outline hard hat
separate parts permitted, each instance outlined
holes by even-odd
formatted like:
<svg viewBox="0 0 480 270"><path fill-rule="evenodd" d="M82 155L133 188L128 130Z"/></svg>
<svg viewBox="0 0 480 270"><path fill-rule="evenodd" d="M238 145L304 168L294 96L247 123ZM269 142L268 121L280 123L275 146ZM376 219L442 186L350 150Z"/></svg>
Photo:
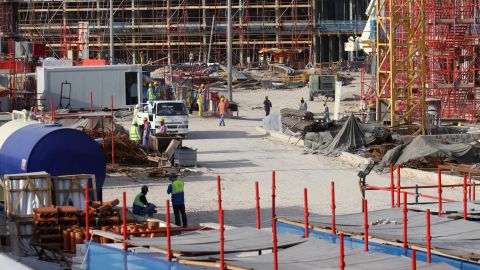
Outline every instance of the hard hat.
<svg viewBox="0 0 480 270"><path fill-rule="evenodd" d="M141 107L138 103L135 107L135 108L140 109Z"/></svg>
<svg viewBox="0 0 480 270"><path fill-rule="evenodd" d="M206 85L202 84L199 86L203 88L203 87Z"/></svg>
<svg viewBox="0 0 480 270"><path fill-rule="evenodd" d="M148 186L144 185L143 185L141 189L141 192L144 193L148 192Z"/></svg>
<svg viewBox="0 0 480 270"><path fill-rule="evenodd" d="M163 124L164 120L163 117L162 119L161 117L160 122L162 122Z"/></svg>
<svg viewBox="0 0 480 270"><path fill-rule="evenodd" d="M172 180L176 179L177 175L175 172L172 172L166 175L170 180Z"/></svg>
<svg viewBox="0 0 480 270"><path fill-rule="evenodd" d="M158 85L160 84L156 81L154 81L154 85Z"/></svg>
<svg viewBox="0 0 480 270"><path fill-rule="evenodd" d="M143 118L144 121L149 119L146 117Z"/></svg>
<svg viewBox="0 0 480 270"><path fill-rule="evenodd" d="M150 82L149 86L153 86L152 82L151 84Z"/></svg>
<svg viewBox="0 0 480 270"><path fill-rule="evenodd" d="M132 125L135 125L137 122L136 121L132 121Z"/></svg>

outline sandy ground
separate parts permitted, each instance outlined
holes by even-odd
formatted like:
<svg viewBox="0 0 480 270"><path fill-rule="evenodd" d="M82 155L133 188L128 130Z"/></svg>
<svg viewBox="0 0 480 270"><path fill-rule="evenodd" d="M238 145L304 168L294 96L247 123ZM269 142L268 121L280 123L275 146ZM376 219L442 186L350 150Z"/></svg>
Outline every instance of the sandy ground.
<svg viewBox="0 0 480 270"><path fill-rule="evenodd" d="M337 213L348 213L361 211L361 197L358 185L357 169L348 166L333 158L320 155L305 155L300 147L284 144L270 139L255 131L255 127L260 126L263 115L262 102L265 95L269 96L273 104L273 111L277 111L284 107L297 107L299 98L307 95L307 89L296 90L261 90L234 92L234 100L240 104L240 118L226 119L226 127L218 127L218 118L200 118L194 116L190 118L191 132L183 145L198 149L198 167L184 175L186 204L190 227L205 222L217 222L217 197L216 176L222 176L222 200L226 223L234 226L249 225L254 226L255 222L254 182L259 181L262 212L262 219L266 224L271 214L271 180L272 170L276 171L277 198L276 196L277 213L281 216L303 216L303 189L308 187L310 213L330 214L330 182L335 181ZM143 184L148 184L150 188L147 198L158 206L158 218L163 219L165 201L168 197L166 193L168 181L164 179L150 178L143 175L125 176L112 175L107 178L104 189L104 201L121 197L121 192L126 191L129 206ZM390 193L381 191L368 191L369 210L390 207ZM389 185L389 176L372 173L367 179L368 184L385 186ZM308 102L311 111L320 113L323 101ZM444 197L460 197L460 191L444 190ZM419 181L402 178L402 185L413 185ZM359 89L351 88L351 94Z"/></svg>

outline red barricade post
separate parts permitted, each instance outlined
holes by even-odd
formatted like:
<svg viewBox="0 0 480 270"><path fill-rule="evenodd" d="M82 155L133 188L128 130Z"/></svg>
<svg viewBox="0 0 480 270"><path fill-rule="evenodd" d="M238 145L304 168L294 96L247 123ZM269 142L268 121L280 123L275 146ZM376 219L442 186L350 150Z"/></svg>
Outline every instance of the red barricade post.
<svg viewBox="0 0 480 270"><path fill-rule="evenodd" d="M393 164L390 164L390 183L391 199L391 206L393 209L395 205L394 192L394 179Z"/></svg>
<svg viewBox="0 0 480 270"><path fill-rule="evenodd" d="M442 188L441 173L441 169L439 165L438 167L438 216L441 216L442 214L442 191L443 193Z"/></svg>
<svg viewBox="0 0 480 270"><path fill-rule="evenodd" d="M217 195L218 209L219 213L218 214L220 217L220 212L222 209L221 186L221 180L220 176L217 176Z"/></svg>
<svg viewBox="0 0 480 270"><path fill-rule="evenodd" d="M400 168L401 168L399 164L397 166L397 207L400 208L401 200L401 194L400 196L401 190L401 175Z"/></svg>
<svg viewBox="0 0 480 270"><path fill-rule="evenodd" d="M427 263L431 263L431 241L430 222L430 209L427 209L426 212L426 239L427 259Z"/></svg>
<svg viewBox="0 0 480 270"><path fill-rule="evenodd" d="M166 201L166 231L167 249L167 260L170 261L172 260L171 243L171 237L170 210L170 203L168 199Z"/></svg>
<svg viewBox="0 0 480 270"><path fill-rule="evenodd" d="M412 270L416 270L416 250L412 249L411 252L412 268Z"/></svg>
<svg viewBox="0 0 480 270"><path fill-rule="evenodd" d="M463 181L463 215L465 220L467 220L467 176L465 173Z"/></svg>
<svg viewBox="0 0 480 270"><path fill-rule="evenodd" d="M276 220L274 218L272 221L272 238L273 248L272 250L273 256L274 270L278 270L278 259L277 236Z"/></svg>
<svg viewBox="0 0 480 270"><path fill-rule="evenodd" d="M89 225L89 189L88 180L85 187L85 221L86 233L85 231L86 238L86 242L88 242L90 238Z"/></svg>
<svg viewBox="0 0 480 270"><path fill-rule="evenodd" d="M364 212L363 211L364 219L364 249L367 253L369 249L368 239L369 235L368 231L369 227L368 218L368 205L367 200L363 200L363 204Z"/></svg>
<svg viewBox="0 0 480 270"><path fill-rule="evenodd" d="M114 151L115 147L114 138L115 137L114 132L114 111L114 105L113 96L111 96L111 150L112 162L112 166L116 165L115 164L115 153L114 155L115 149Z"/></svg>
<svg viewBox="0 0 480 270"><path fill-rule="evenodd" d="M261 229L261 222L260 209L260 205L259 188L258 181L256 181L255 184L255 190L256 208L256 221L257 229Z"/></svg>
<svg viewBox="0 0 480 270"><path fill-rule="evenodd" d="M126 192L123 192L123 199L122 218L123 224L122 222L123 228L123 245L124 251L127 251L127 242L126 244L127 236L127 215L126 196Z"/></svg>
<svg viewBox="0 0 480 270"><path fill-rule="evenodd" d="M344 237L343 233L340 233L339 240L339 247L340 251L339 262L339 269L343 270L344 269L345 269L344 252Z"/></svg>
<svg viewBox="0 0 480 270"><path fill-rule="evenodd" d="M304 188L304 226L305 228L304 237L307 238L309 237L309 223L308 216L309 218L308 205L308 194L307 188Z"/></svg>
<svg viewBox="0 0 480 270"><path fill-rule="evenodd" d="M407 248L408 247L407 236L407 231L408 227L407 224L408 220L407 213L408 213L407 206L407 193L404 192L403 195L403 202L404 200L403 207L403 248Z"/></svg>
<svg viewBox="0 0 480 270"><path fill-rule="evenodd" d="M220 230L220 266L219 268L223 270L224 269L225 269L224 250L224 240L225 242L224 235L224 214L223 210L220 210L219 216Z"/></svg>
<svg viewBox="0 0 480 270"><path fill-rule="evenodd" d="M335 190L334 183L332 180L331 185L331 209L332 213L331 222L331 230L332 234L334 234L336 233L335 222L335 207L336 209L335 202Z"/></svg>

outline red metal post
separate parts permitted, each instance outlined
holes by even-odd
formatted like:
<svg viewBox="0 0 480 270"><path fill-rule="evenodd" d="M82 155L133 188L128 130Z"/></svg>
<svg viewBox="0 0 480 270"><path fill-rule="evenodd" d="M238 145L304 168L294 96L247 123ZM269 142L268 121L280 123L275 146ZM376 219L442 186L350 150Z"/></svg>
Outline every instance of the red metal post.
<svg viewBox="0 0 480 270"><path fill-rule="evenodd" d="M53 122L54 122L55 117L54 114L54 109L53 98L54 97L50 96L50 121Z"/></svg>
<svg viewBox="0 0 480 270"><path fill-rule="evenodd" d="M369 249L368 239L369 235L368 230L369 230L368 219L368 205L367 200L363 200L363 204L364 212L363 211L364 219L364 249L367 253Z"/></svg>
<svg viewBox="0 0 480 270"><path fill-rule="evenodd" d="M472 199L472 184L471 173L469 173L468 188L468 200L471 201Z"/></svg>
<svg viewBox="0 0 480 270"><path fill-rule="evenodd" d="M467 176L465 173L463 181L463 215L465 220L467 220Z"/></svg>
<svg viewBox="0 0 480 270"><path fill-rule="evenodd" d="M307 238L309 237L309 223L308 216L309 218L308 203L308 193L307 188L304 188L304 229L305 229L304 233L304 237Z"/></svg>
<svg viewBox="0 0 480 270"><path fill-rule="evenodd" d="M477 182L473 181L473 185L472 198L474 202L476 199L476 183Z"/></svg>
<svg viewBox="0 0 480 270"><path fill-rule="evenodd" d="M341 270L345 269L344 252L344 237L343 233L340 233L339 242L340 249L339 264L339 269Z"/></svg>
<svg viewBox="0 0 480 270"><path fill-rule="evenodd" d="M272 171L272 225L273 249L272 249L274 264L274 270L278 270L278 263L277 244L277 239L276 218L275 204L276 190L276 182L275 184L276 178L275 171Z"/></svg>
<svg viewBox="0 0 480 270"><path fill-rule="evenodd" d="M416 270L416 250L412 249L411 252L412 268L412 270Z"/></svg>
<svg viewBox="0 0 480 270"><path fill-rule="evenodd" d="M441 169L439 165L438 167L438 215L441 216L442 212L442 190L441 173Z"/></svg>
<svg viewBox="0 0 480 270"><path fill-rule="evenodd" d="M90 113L93 114L93 93L94 92L90 91ZM90 120L90 130L93 130L93 115L91 115Z"/></svg>
<svg viewBox="0 0 480 270"><path fill-rule="evenodd" d="M334 183L332 180L331 185L331 209L332 213L331 222L331 230L332 234L334 234L336 233L335 224L335 207L336 209L335 202L335 190Z"/></svg>
<svg viewBox="0 0 480 270"><path fill-rule="evenodd" d="M427 244L426 242L427 256L427 263L431 263L431 241L430 222L430 209L427 209L426 212L426 238Z"/></svg>
<svg viewBox="0 0 480 270"><path fill-rule="evenodd" d="M272 221L272 238L273 247L272 251L273 255L274 270L278 270L278 259L277 238L277 234L276 221L274 218Z"/></svg>
<svg viewBox="0 0 480 270"><path fill-rule="evenodd" d="M113 110L114 106L113 100L113 96L111 96L111 149L112 163L113 167L115 165L114 150L115 147L113 146L115 145L114 140L114 114Z"/></svg>
<svg viewBox="0 0 480 270"><path fill-rule="evenodd" d="M126 192L123 192L123 205L122 209L123 233L123 245L124 251L127 251L127 242L126 244L127 236L127 215L126 196Z"/></svg>
<svg viewBox="0 0 480 270"><path fill-rule="evenodd" d="M255 190L256 208L256 221L257 229L261 229L261 224L260 209L260 205L259 188L258 181L256 181L255 184Z"/></svg>
<svg viewBox="0 0 480 270"><path fill-rule="evenodd" d="M395 205L394 192L394 177L393 168L393 164L390 164L390 183L391 199L391 206L393 209Z"/></svg>
<svg viewBox="0 0 480 270"><path fill-rule="evenodd" d="M170 261L172 260L171 243L171 237L170 210L170 203L168 199L166 201L166 227L167 253L167 260Z"/></svg>
<svg viewBox="0 0 480 270"><path fill-rule="evenodd" d="M223 210L220 210L219 215L220 213L220 221L219 219L220 227L220 264L219 268L223 270L224 268L225 270L224 252L224 240L225 242L224 235L224 214Z"/></svg>
<svg viewBox="0 0 480 270"><path fill-rule="evenodd" d="M275 195L276 185L276 176L275 171L272 171L272 222L276 222L274 220L276 217L275 201L276 193Z"/></svg>
<svg viewBox="0 0 480 270"><path fill-rule="evenodd" d="M399 164L397 166L397 206L399 209L401 201L400 195L401 191L401 183L400 172L400 168L401 168Z"/></svg>
<svg viewBox="0 0 480 270"><path fill-rule="evenodd" d="M88 180L85 187L85 221L86 233L85 231L86 238L86 242L88 242L90 238L89 227L89 189Z"/></svg>
<svg viewBox="0 0 480 270"><path fill-rule="evenodd" d="M408 213L407 206L407 193L404 192L403 195L403 202L404 200L403 207L403 248L407 248L408 247L407 236L407 224L408 220L407 213Z"/></svg>
<svg viewBox="0 0 480 270"><path fill-rule="evenodd" d="M220 176L217 176L217 196L219 216L220 216L220 212L222 209L222 204L221 187L221 180Z"/></svg>

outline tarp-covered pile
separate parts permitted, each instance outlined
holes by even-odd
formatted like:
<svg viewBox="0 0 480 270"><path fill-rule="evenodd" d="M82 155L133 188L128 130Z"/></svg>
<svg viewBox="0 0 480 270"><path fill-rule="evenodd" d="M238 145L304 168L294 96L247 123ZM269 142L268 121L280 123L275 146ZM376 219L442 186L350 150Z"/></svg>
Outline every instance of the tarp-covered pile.
<svg viewBox="0 0 480 270"><path fill-rule="evenodd" d="M281 116L281 121L283 126L293 132L316 132L323 131L327 129L328 123L323 123L318 120L315 120L312 112L306 111L297 110L293 109L285 108L280 110Z"/></svg>
<svg viewBox="0 0 480 270"><path fill-rule="evenodd" d="M480 147L477 145L461 143L453 144L443 144L433 138L426 136L418 136L407 145L400 145L387 152L378 166L385 167L390 165L388 164L404 164L409 162L416 161L423 163L428 163L433 159L440 159L444 161L454 161L460 163L464 163L471 164L480 162Z"/></svg>

